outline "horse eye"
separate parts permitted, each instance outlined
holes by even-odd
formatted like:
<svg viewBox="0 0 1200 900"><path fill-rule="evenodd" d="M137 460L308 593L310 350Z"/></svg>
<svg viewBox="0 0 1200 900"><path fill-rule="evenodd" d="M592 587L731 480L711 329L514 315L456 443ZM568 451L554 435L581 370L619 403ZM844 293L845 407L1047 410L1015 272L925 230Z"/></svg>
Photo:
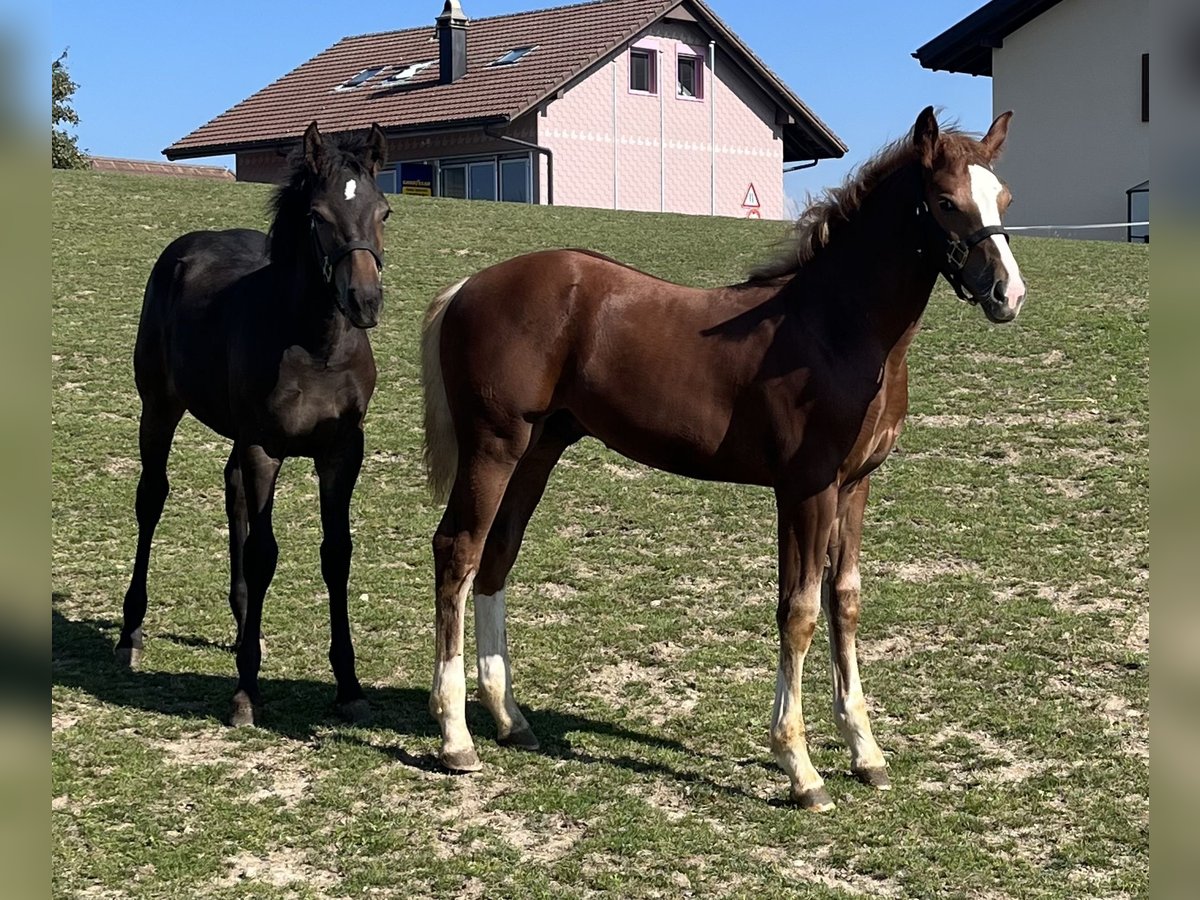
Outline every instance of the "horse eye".
<svg viewBox="0 0 1200 900"><path fill-rule="evenodd" d="M939 201L939 206L942 210L950 212L956 211L957 207L953 201L947 198L941 198Z"/></svg>
<svg viewBox="0 0 1200 900"><path fill-rule="evenodd" d="M384 212L382 218L383 221L387 221L391 214L391 209L387 208Z"/></svg>
<svg viewBox="0 0 1200 900"><path fill-rule="evenodd" d="M316 210L314 209L309 211L312 219L316 224L323 225L328 224L327 219Z"/></svg>

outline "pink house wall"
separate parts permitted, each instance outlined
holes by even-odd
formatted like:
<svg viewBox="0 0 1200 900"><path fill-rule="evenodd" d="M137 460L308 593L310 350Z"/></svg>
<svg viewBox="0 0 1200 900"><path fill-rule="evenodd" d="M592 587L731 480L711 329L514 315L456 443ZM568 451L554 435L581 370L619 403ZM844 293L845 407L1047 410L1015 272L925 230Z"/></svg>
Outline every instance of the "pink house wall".
<svg viewBox="0 0 1200 900"><path fill-rule="evenodd" d="M718 50L715 80L709 65L707 40L698 28L661 22L640 36L633 45L657 50L658 88L656 95L637 94L629 90L629 46L599 66L548 106L538 121L538 142L555 152L555 204L621 209L746 217L753 213L742 204L752 183L760 205L754 210L764 219L784 218L783 147L773 104L760 89L739 73L728 56ZM677 97L677 58L679 54L703 56L703 95L700 100Z"/></svg>

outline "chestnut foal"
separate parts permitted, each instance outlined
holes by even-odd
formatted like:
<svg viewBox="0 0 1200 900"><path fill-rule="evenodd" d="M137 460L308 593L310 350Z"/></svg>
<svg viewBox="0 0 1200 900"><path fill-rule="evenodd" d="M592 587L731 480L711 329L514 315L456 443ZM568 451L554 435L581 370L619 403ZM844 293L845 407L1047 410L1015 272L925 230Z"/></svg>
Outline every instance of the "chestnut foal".
<svg viewBox="0 0 1200 900"><path fill-rule="evenodd" d="M822 606L828 618L833 664L835 722L850 751L852 771L874 788L889 788L885 759L871 731L854 646L860 606L859 547L870 474L891 453L907 412L907 354L939 273L995 323L1016 318L1026 292L1000 220L1011 198L990 167L1005 140L1011 113L998 117L982 140L940 129L931 107L920 113L910 136L885 149L800 218L790 253L733 287L704 291L669 283L585 251L549 251L518 257L479 272L437 296L427 312L423 343L426 457L432 489L450 499L433 540L436 575L436 653L431 708L442 732L441 762L452 771L473 771L481 765L465 721L464 615L467 598L474 595L480 697L495 719L500 742L530 748L538 743L514 700L505 629L505 583L528 521L563 450L590 435L636 462L690 477L771 487L777 500L780 651L769 743L789 779L793 800L817 811L834 805L808 755L801 705L801 671Z"/></svg>

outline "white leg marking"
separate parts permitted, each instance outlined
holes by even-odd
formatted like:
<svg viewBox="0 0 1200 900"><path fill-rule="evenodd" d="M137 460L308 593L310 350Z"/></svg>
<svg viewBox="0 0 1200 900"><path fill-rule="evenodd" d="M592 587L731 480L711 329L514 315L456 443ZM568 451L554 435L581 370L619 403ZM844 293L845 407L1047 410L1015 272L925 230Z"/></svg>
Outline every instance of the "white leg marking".
<svg viewBox="0 0 1200 900"><path fill-rule="evenodd" d="M789 776L793 797L798 797L807 792L823 787L823 780L812 765L807 749L802 707L802 671L807 649L801 651L790 648L781 640L781 646L770 736L772 752L780 766ZM820 592L819 582L812 590Z"/></svg>
<svg viewBox="0 0 1200 900"><path fill-rule="evenodd" d="M496 722L498 739L504 739L513 733L530 729L513 697L511 671L507 647L505 590L501 590L492 595L476 595L474 599L478 672L478 688L480 699L488 709Z"/></svg>
<svg viewBox="0 0 1200 900"><path fill-rule="evenodd" d="M442 733L444 753L454 753L473 749L473 742L465 722L465 707L466 689L464 659L461 653L462 641L462 616L458 638L459 653L448 660L435 660L434 678L430 704L432 713L438 722ZM465 615L465 601L470 592L474 577L468 577L460 588L458 602Z"/></svg>
<svg viewBox="0 0 1200 900"><path fill-rule="evenodd" d="M972 197L981 215L984 227L1000 225L1001 221L998 205L998 199L1003 189L999 179L985 166L974 164L968 167L971 180ZM1007 241L1000 235L993 235L990 239L996 245L1007 274L1007 285L1006 300L1011 305L1015 304L1026 292L1018 265Z"/></svg>
<svg viewBox="0 0 1200 900"><path fill-rule="evenodd" d="M346 182L344 196L345 200L349 201L355 199L357 185L355 179L350 179Z"/></svg>
<svg viewBox="0 0 1200 900"><path fill-rule="evenodd" d="M823 603L829 628L833 690L833 709L835 723L844 742L851 752L851 767L856 770L886 768L886 762L881 750L873 736L859 674L855 635L841 633L830 614L827 594L823 592ZM842 573L838 581L838 589L842 592L861 592L861 574L856 568Z"/></svg>

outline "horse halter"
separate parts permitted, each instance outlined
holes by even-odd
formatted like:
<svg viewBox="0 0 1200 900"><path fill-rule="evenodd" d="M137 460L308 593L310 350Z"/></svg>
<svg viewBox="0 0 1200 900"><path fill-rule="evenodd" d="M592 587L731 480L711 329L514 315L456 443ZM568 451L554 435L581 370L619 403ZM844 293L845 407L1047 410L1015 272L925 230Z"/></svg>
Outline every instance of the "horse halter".
<svg viewBox="0 0 1200 900"><path fill-rule="evenodd" d="M961 300L971 303L978 303L978 299L964 289L961 276L966 264L971 249L993 235L1002 235L1006 241L1010 241L1009 234L1002 225L985 226L962 239L951 236L933 216L926 201L922 200L916 210L917 219L926 223L926 227L945 247L944 263L941 272Z"/></svg>
<svg viewBox="0 0 1200 900"><path fill-rule="evenodd" d="M334 270L341 261L352 252L356 250L363 250L369 252L374 259L378 270L382 273L384 266L382 255L370 242L358 240L348 242L337 247L331 252L326 252L320 234L316 218L312 217L310 221L310 230L324 280L328 284L332 284Z"/></svg>

